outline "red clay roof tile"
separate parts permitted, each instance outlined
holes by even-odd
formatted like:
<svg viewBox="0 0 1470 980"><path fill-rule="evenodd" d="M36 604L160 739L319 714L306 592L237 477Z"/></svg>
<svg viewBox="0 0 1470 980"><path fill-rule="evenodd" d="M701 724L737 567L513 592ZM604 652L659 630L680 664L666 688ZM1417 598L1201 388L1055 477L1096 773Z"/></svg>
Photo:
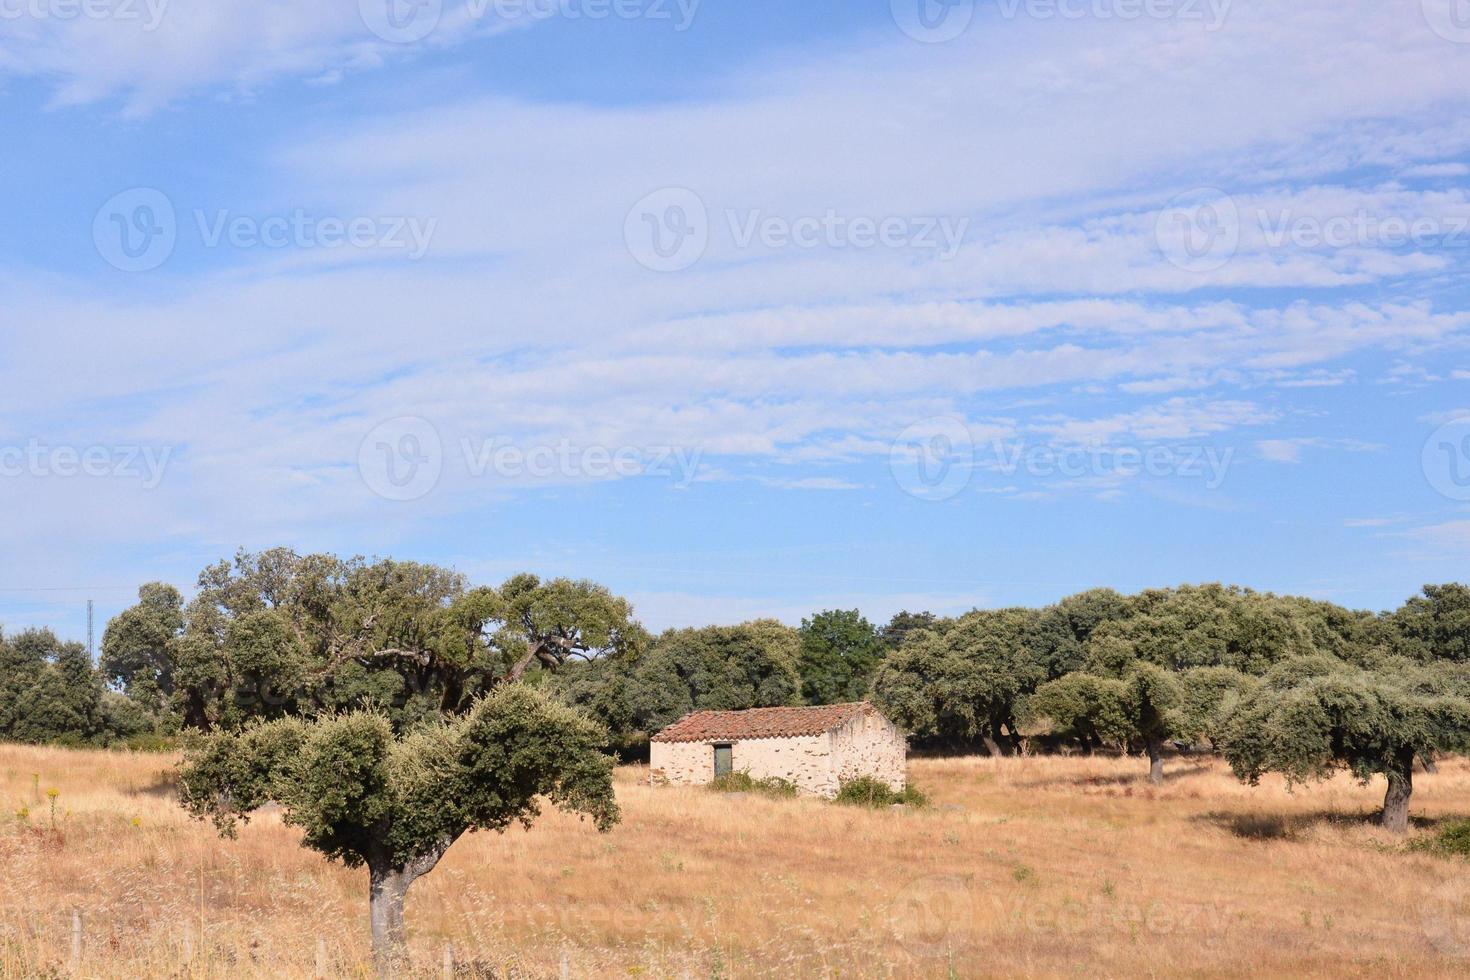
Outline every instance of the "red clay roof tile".
<svg viewBox="0 0 1470 980"><path fill-rule="evenodd" d="M877 710L868 701L830 706L756 708L738 711L697 711L689 714L652 737L653 742L670 742L731 741L820 735L833 730L864 713Z"/></svg>

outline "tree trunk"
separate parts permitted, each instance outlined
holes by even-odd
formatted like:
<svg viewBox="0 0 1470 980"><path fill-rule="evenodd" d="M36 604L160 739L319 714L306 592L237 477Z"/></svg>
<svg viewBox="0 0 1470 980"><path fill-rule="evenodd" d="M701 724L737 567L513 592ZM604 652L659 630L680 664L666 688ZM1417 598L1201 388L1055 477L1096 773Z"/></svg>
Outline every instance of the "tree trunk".
<svg viewBox="0 0 1470 980"><path fill-rule="evenodd" d="M1162 739L1151 735L1147 740L1147 752L1150 763L1150 770L1149 781L1154 784L1161 784L1164 779L1164 765L1162 749Z"/></svg>
<svg viewBox="0 0 1470 980"><path fill-rule="evenodd" d="M1007 749L1010 755L1023 755L1023 740L1014 722L1006 721L1003 726L997 722L996 731L1001 733L1002 743Z"/></svg>
<svg viewBox="0 0 1470 980"><path fill-rule="evenodd" d="M404 915L405 898L412 879L405 868L381 869L373 866L370 870L370 918L374 958L380 978L391 977L403 955L405 938Z"/></svg>
<svg viewBox="0 0 1470 980"><path fill-rule="evenodd" d="M379 978L393 977L406 960L404 912L406 894L415 880L433 869L449 846L448 841L440 847L403 863L395 864L384 857L369 861L370 883L370 920L374 960Z"/></svg>
<svg viewBox="0 0 1470 980"><path fill-rule="evenodd" d="M1381 826L1395 833L1405 833L1408 827L1409 803L1412 792L1412 778L1414 753L1400 754L1396 770L1387 773L1388 783L1381 819Z"/></svg>
<svg viewBox="0 0 1470 980"><path fill-rule="evenodd" d="M989 733L985 738L986 747L993 755L1006 756L1013 755L1016 747L1012 736L1008 736L1004 730L1001 720L992 718L989 724Z"/></svg>
<svg viewBox="0 0 1470 980"><path fill-rule="evenodd" d="M1429 774L1437 774L1439 771L1433 752L1426 752L1421 754L1420 758L1424 771Z"/></svg>
<svg viewBox="0 0 1470 980"><path fill-rule="evenodd" d="M511 668L506 679L512 683L520 681L532 663L540 657L543 645L542 641L532 641L527 643L526 653Z"/></svg>
<svg viewBox="0 0 1470 980"><path fill-rule="evenodd" d="M989 734L982 734L981 739L986 749L989 756L994 757L1004 756L1001 747L993 737Z"/></svg>
<svg viewBox="0 0 1470 980"><path fill-rule="evenodd" d="M510 669L506 677L507 681L513 683L520 681L534 658L534 652L525 655L516 663Z"/></svg>

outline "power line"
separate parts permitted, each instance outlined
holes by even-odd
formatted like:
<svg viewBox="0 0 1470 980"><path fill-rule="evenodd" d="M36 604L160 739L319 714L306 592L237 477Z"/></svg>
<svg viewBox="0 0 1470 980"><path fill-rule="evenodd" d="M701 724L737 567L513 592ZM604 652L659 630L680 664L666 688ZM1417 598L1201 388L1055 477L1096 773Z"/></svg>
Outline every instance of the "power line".
<svg viewBox="0 0 1470 980"><path fill-rule="evenodd" d="M11 593L79 592L116 592L120 591L129 592L134 591L135 587L114 586L84 586L62 587L6 587L0 586L0 592Z"/></svg>

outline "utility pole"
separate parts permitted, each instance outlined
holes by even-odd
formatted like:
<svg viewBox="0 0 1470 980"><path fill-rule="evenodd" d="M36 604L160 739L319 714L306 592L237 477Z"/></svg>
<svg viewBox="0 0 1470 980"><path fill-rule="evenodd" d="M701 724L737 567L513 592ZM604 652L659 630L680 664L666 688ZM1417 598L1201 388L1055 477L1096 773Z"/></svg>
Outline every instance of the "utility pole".
<svg viewBox="0 0 1470 980"><path fill-rule="evenodd" d="M89 656L95 658L94 629L94 602L90 598L87 602L87 648Z"/></svg>

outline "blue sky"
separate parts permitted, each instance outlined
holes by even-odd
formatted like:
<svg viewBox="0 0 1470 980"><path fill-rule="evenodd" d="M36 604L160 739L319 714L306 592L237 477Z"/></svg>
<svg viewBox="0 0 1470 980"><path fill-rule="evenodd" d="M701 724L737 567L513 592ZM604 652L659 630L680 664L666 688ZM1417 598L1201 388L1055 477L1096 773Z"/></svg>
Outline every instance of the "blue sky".
<svg viewBox="0 0 1470 980"><path fill-rule="evenodd" d="M1464 579L1470 535L1470 322L1470 11L1461 0L810 0L800 4L742 0L422 0L101 0L0 2L0 622L82 635L88 596L105 622L148 579L190 586L202 565L247 546L376 554L443 562L487 583L521 569L593 577L628 595L653 628L856 606L870 613L1045 602L1090 586L1145 587L1215 579L1385 609L1429 582Z"/></svg>

